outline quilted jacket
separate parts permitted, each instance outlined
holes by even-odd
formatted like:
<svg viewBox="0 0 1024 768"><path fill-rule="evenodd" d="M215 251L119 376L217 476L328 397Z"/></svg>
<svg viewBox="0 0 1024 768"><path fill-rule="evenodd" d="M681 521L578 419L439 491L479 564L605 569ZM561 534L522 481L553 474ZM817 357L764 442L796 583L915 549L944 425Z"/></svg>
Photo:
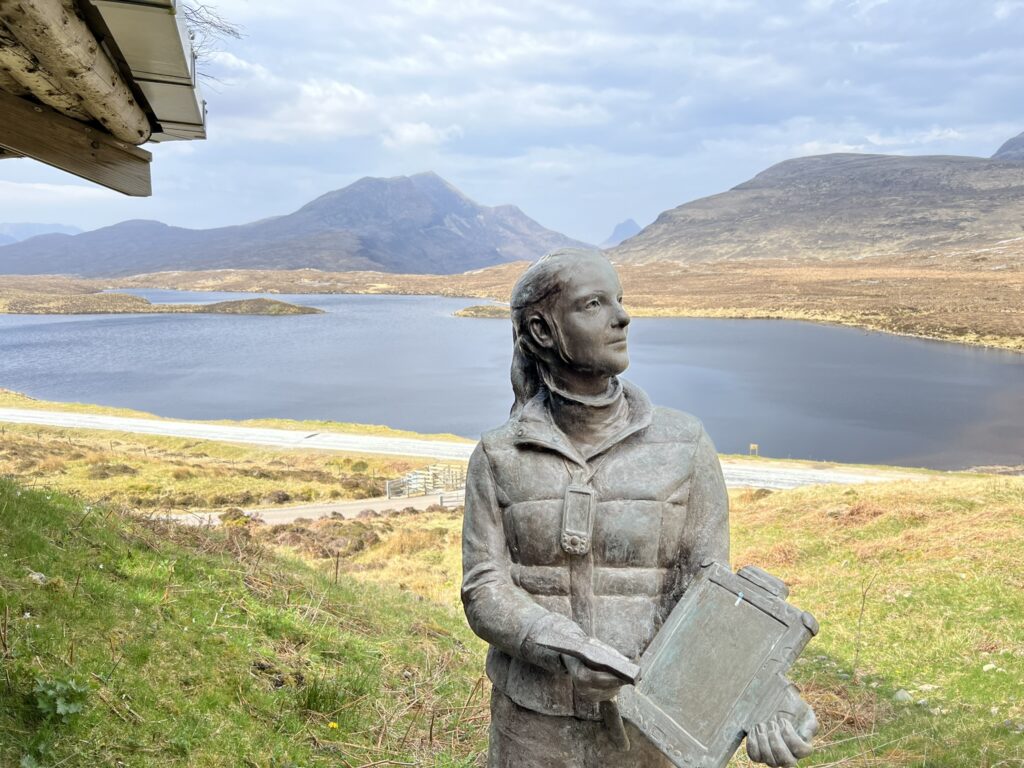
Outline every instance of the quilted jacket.
<svg viewBox="0 0 1024 768"><path fill-rule="evenodd" d="M637 661L706 558L728 562L728 501L718 455L698 419L688 414L651 405L644 391L623 381L630 416L624 429L584 456L555 425L544 389L503 426L484 435L469 463L463 536L463 603L471 628L491 645L486 668L493 685L522 707L545 714L597 719L597 706L576 695L559 655L535 644L533 638L552 627L596 637ZM586 554L570 554L561 544L563 505L568 484L592 488L596 501L590 547Z"/></svg>

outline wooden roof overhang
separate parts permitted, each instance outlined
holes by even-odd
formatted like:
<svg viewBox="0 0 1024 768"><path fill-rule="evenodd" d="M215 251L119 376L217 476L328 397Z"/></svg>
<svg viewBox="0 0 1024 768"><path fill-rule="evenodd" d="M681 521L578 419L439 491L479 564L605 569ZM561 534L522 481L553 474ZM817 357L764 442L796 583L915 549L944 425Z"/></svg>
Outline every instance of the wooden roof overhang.
<svg viewBox="0 0 1024 768"><path fill-rule="evenodd" d="M27 156L129 195L151 195L150 153L138 147L149 141L205 139L205 105L197 86L191 40L175 0L0 0L0 158Z"/></svg>

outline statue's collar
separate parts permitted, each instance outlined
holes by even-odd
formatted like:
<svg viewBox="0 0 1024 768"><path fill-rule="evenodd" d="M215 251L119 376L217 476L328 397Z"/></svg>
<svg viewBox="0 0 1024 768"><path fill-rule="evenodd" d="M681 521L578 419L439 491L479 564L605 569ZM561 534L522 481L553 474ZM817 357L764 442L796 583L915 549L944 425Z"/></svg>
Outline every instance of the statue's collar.
<svg viewBox="0 0 1024 768"><path fill-rule="evenodd" d="M594 396L581 395L568 392L557 386L543 367L539 367L543 383L549 392L571 403L590 408L605 408L614 404L623 396L623 389L621 381L617 376L610 377L606 391L601 394Z"/></svg>
<svg viewBox="0 0 1024 768"><path fill-rule="evenodd" d="M549 392L544 386L524 407L512 423L514 444L532 444L557 452L576 463L585 466L591 460L652 423L652 404L643 390L627 381L621 380L622 396L626 399L629 409L629 417L624 427L585 456L580 453L555 423L549 408Z"/></svg>

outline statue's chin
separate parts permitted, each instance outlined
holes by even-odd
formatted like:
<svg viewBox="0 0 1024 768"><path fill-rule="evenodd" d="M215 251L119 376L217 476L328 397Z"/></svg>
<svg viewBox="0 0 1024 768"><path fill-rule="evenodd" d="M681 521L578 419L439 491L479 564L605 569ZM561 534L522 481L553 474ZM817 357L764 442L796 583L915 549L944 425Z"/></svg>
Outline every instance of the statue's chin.
<svg viewBox="0 0 1024 768"><path fill-rule="evenodd" d="M623 373L628 367L629 363L629 359L627 354L624 352L608 365L608 372L604 375L613 376L617 376Z"/></svg>

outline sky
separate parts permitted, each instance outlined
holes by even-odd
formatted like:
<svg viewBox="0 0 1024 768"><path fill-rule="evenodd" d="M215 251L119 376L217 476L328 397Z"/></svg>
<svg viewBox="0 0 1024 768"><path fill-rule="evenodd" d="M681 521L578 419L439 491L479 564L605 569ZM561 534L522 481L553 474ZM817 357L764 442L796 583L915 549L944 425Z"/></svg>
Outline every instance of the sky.
<svg viewBox="0 0 1024 768"><path fill-rule="evenodd" d="M212 0L221 15L243 28L243 39L226 41L201 64L208 110L208 141L152 144L154 196L145 200L125 197L26 159L0 161L0 221L55 221L90 229L137 217L200 228L240 223L291 212L315 197L366 176L395 176L433 170L482 205L516 204L541 224L592 244L604 240L617 222L631 217L646 226L663 210L730 188L785 158L832 152L991 155L1003 141L1024 131L1024 0L535 0L346 0L269 3L252 0Z"/></svg>

